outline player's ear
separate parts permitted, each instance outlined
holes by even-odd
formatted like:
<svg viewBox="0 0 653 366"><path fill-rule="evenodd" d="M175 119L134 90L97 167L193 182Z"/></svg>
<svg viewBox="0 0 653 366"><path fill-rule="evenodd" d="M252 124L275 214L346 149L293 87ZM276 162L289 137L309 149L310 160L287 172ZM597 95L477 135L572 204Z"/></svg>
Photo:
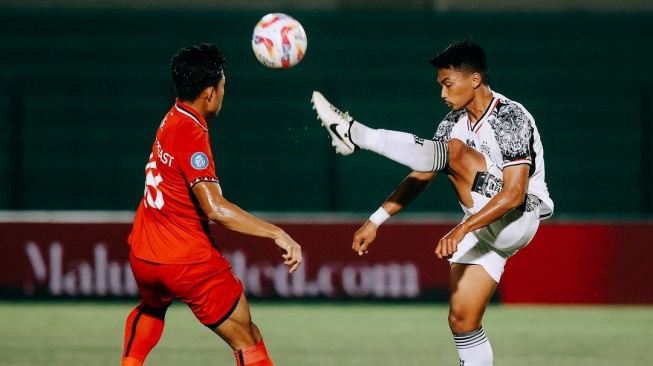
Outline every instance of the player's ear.
<svg viewBox="0 0 653 366"><path fill-rule="evenodd" d="M202 94L206 99L210 103L215 96L216 94L216 91L214 87L208 87L206 88L205 88Z"/></svg>
<svg viewBox="0 0 653 366"><path fill-rule="evenodd" d="M481 73L475 72L472 75L472 84L474 89L478 88L481 84L482 82L482 78L480 74Z"/></svg>

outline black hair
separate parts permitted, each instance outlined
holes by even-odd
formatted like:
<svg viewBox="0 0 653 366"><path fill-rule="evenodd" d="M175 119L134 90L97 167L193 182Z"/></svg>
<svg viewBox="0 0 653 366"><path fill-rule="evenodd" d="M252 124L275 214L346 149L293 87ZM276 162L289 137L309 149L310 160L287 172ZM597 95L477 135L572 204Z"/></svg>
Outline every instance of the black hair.
<svg viewBox="0 0 653 366"><path fill-rule="evenodd" d="M460 70L466 72L477 72L481 75L482 81L485 85L490 85L489 74L489 66L487 57L485 52L481 46L472 42L468 39L455 42L450 45L443 51L439 53L430 60L430 64L439 69L451 69Z"/></svg>
<svg viewBox="0 0 653 366"><path fill-rule="evenodd" d="M217 86L224 74L225 58L224 54L213 44L204 43L197 46L192 46L181 49L171 60L171 72L178 98L183 101L193 101L198 98L204 89Z"/></svg>

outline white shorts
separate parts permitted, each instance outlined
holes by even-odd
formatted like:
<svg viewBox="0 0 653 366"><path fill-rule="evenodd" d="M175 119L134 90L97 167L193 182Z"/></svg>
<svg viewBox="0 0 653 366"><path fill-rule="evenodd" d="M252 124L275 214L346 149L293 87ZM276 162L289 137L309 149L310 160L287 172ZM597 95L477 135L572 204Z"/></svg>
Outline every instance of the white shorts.
<svg viewBox="0 0 653 366"><path fill-rule="evenodd" d="M534 236L539 226L540 207L538 198L532 198L533 200L526 213L516 209L511 211L495 222L487 226L467 234L458 245L457 252L449 259L450 263L474 264L481 265L496 282L499 283L507 259L529 243ZM463 222L470 216L477 212L487 204L492 199L476 192L471 192L474 204L472 208L462 207L465 214Z"/></svg>

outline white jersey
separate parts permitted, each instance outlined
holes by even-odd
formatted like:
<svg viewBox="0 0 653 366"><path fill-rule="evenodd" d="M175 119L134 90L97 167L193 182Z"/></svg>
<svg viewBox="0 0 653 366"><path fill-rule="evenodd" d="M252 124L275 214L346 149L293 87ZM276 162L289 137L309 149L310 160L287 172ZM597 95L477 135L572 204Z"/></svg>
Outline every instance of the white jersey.
<svg viewBox="0 0 653 366"><path fill-rule="evenodd" d="M483 154L490 160L502 171L505 167L522 164L530 164L528 189L527 194L537 197L541 201L540 220L552 216L554 206L549 194L545 179L545 172L543 156L543 149L539 133L532 116L521 104L511 100L493 91L493 98L488 108L480 119L475 123L470 122L466 109L449 112L439 125L434 137L434 141L447 141L453 138L459 139Z"/></svg>

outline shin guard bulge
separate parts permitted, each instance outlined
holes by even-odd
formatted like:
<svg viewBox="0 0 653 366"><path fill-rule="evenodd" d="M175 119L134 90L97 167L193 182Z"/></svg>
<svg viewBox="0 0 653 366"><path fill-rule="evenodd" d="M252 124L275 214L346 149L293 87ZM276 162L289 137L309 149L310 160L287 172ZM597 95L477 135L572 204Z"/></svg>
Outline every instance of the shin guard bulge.
<svg viewBox="0 0 653 366"><path fill-rule="evenodd" d="M135 366L142 365L150 352L156 345L160 339L164 328L164 321L166 309L158 309L141 303L128 315L125 328L125 334L122 366Z"/></svg>

